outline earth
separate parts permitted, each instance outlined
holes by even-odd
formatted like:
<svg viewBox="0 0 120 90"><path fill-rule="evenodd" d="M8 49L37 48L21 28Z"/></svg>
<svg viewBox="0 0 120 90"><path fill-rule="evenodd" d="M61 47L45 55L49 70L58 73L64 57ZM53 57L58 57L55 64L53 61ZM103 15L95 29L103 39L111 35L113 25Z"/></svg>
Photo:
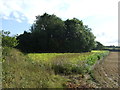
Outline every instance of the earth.
<svg viewBox="0 0 120 90"><path fill-rule="evenodd" d="M120 52L116 52L112 51L113 52L110 52L108 56L107 56L102 60L100 60L94 65L92 75L93 75L93 79L91 81L91 78L89 74L87 75L71 75L67 77L67 78L71 79L69 80L71 81L66 84L68 88L119 88L118 79L120 79L120 76L118 72L119 71L118 69L118 65Z"/></svg>
<svg viewBox="0 0 120 90"><path fill-rule="evenodd" d="M119 73L118 70L119 72L118 67L118 63L120 59L119 58L120 52L109 52L111 53L98 64L95 66L94 71L94 76L95 80L99 83L98 86L102 88L118 88L119 87L118 80L120 77Z"/></svg>

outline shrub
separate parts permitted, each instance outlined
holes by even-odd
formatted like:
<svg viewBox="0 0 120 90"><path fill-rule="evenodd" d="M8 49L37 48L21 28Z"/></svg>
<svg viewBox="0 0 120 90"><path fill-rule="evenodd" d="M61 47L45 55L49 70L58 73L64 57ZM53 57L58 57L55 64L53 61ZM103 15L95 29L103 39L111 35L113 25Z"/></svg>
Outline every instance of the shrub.
<svg viewBox="0 0 120 90"><path fill-rule="evenodd" d="M3 35L2 36L2 46L5 47L16 47L18 44L18 40L16 40L16 37L11 37L9 36L10 32L7 31L7 32L2 31Z"/></svg>

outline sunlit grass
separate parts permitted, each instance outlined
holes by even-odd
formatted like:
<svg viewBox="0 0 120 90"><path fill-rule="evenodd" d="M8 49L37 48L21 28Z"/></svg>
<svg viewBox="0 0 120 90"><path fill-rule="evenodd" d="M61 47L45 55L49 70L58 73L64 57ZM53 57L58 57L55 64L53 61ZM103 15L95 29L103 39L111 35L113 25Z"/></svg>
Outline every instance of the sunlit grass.
<svg viewBox="0 0 120 90"><path fill-rule="evenodd" d="M60 55L64 55L61 53L31 53L27 55L29 56L27 57L29 57L33 60L37 61L42 60L43 61L47 61L54 57Z"/></svg>
<svg viewBox="0 0 120 90"><path fill-rule="evenodd" d="M8 49L10 48L4 48L6 49L4 53L5 53L3 57L4 61L5 60L2 64L3 68L2 75L3 76L2 79L2 88L63 88L63 85L66 81L67 80L59 75L55 75L53 70L48 66L44 65L43 63L39 63L34 60L32 60L27 56L26 56L22 53L15 49L10 49L8 53ZM45 56L44 54L43 56Z"/></svg>
<svg viewBox="0 0 120 90"><path fill-rule="evenodd" d="M78 72L80 73L84 71L84 69L89 68L94 64L98 61L97 60L101 59L109 53L108 51L102 50L93 50L92 52L80 53L41 53L37 54L39 53L34 53L28 54L28 57L32 59L34 63L35 61L36 63L36 61L47 66L49 65L49 66L55 70L55 72L59 73L60 72L65 74L69 74L74 72L74 70L77 74Z"/></svg>
<svg viewBox="0 0 120 90"><path fill-rule="evenodd" d="M106 50L93 50L90 52L99 52L103 53L104 52L109 52Z"/></svg>

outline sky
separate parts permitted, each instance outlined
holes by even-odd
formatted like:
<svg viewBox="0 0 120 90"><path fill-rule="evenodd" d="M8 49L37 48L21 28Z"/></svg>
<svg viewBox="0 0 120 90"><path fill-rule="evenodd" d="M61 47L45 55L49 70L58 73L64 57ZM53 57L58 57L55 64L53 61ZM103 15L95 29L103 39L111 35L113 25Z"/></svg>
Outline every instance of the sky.
<svg viewBox="0 0 120 90"><path fill-rule="evenodd" d="M0 30L10 31L11 33L11 35L21 34L25 31L29 31L29 30L31 26L34 22L36 18L34 17L38 15L43 15L45 12L49 14L54 14L59 17L63 20L70 19L74 18L74 17L80 20L82 20L84 25L88 25L89 28L91 28L93 33L96 37L96 41L98 41L102 43L104 45L118 45L118 4L119 0L0 0Z"/></svg>

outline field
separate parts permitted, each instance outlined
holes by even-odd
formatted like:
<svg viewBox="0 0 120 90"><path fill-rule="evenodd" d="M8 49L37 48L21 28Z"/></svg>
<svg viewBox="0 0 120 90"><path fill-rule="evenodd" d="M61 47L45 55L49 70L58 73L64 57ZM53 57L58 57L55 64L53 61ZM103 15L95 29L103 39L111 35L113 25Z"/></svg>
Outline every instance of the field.
<svg viewBox="0 0 120 90"><path fill-rule="evenodd" d="M93 52L81 53L49 53L33 54L34 53L26 55L31 59L32 59L33 62L36 62L41 63L45 65L45 64L51 66L49 65L53 66L50 68L53 68L55 71L55 73L59 73L70 74L74 72L75 73L82 73L87 72L86 70L90 69L90 67L94 64L95 64L96 61L102 58L108 54L108 52L106 51L91 51Z"/></svg>
<svg viewBox="0 0 120 90"><path fill-rule="evenodd" d="M119 77L118 68L118 59L119 61L118 56L120 52L110 52L109 56L108 56L103 60L105 61L103 61L98 65L95 67L94 72L95 78L98 83L99 83L100 87L106 88L104 87L111 88L118 88L119 84L118 86L118 80L120 76Z"/></svg>
<svg viewBox="0 0 120 90"><path fill-rule="evenodd" d="M81 88L88 87L86 88L92 87L96 87L96 84L94 84L92 75L92 71L94 68L95 64L99 61L100 61L106 56L109 54L109 51L95 51L83 53L34 53L24 54L20 52L21 51L15 49L11 49L5 48L3 51L3 60L2 58L3 66L3 80L2 82L3 88L66 88L64 87L71 88L77 88L77 87Z"/></svg>

